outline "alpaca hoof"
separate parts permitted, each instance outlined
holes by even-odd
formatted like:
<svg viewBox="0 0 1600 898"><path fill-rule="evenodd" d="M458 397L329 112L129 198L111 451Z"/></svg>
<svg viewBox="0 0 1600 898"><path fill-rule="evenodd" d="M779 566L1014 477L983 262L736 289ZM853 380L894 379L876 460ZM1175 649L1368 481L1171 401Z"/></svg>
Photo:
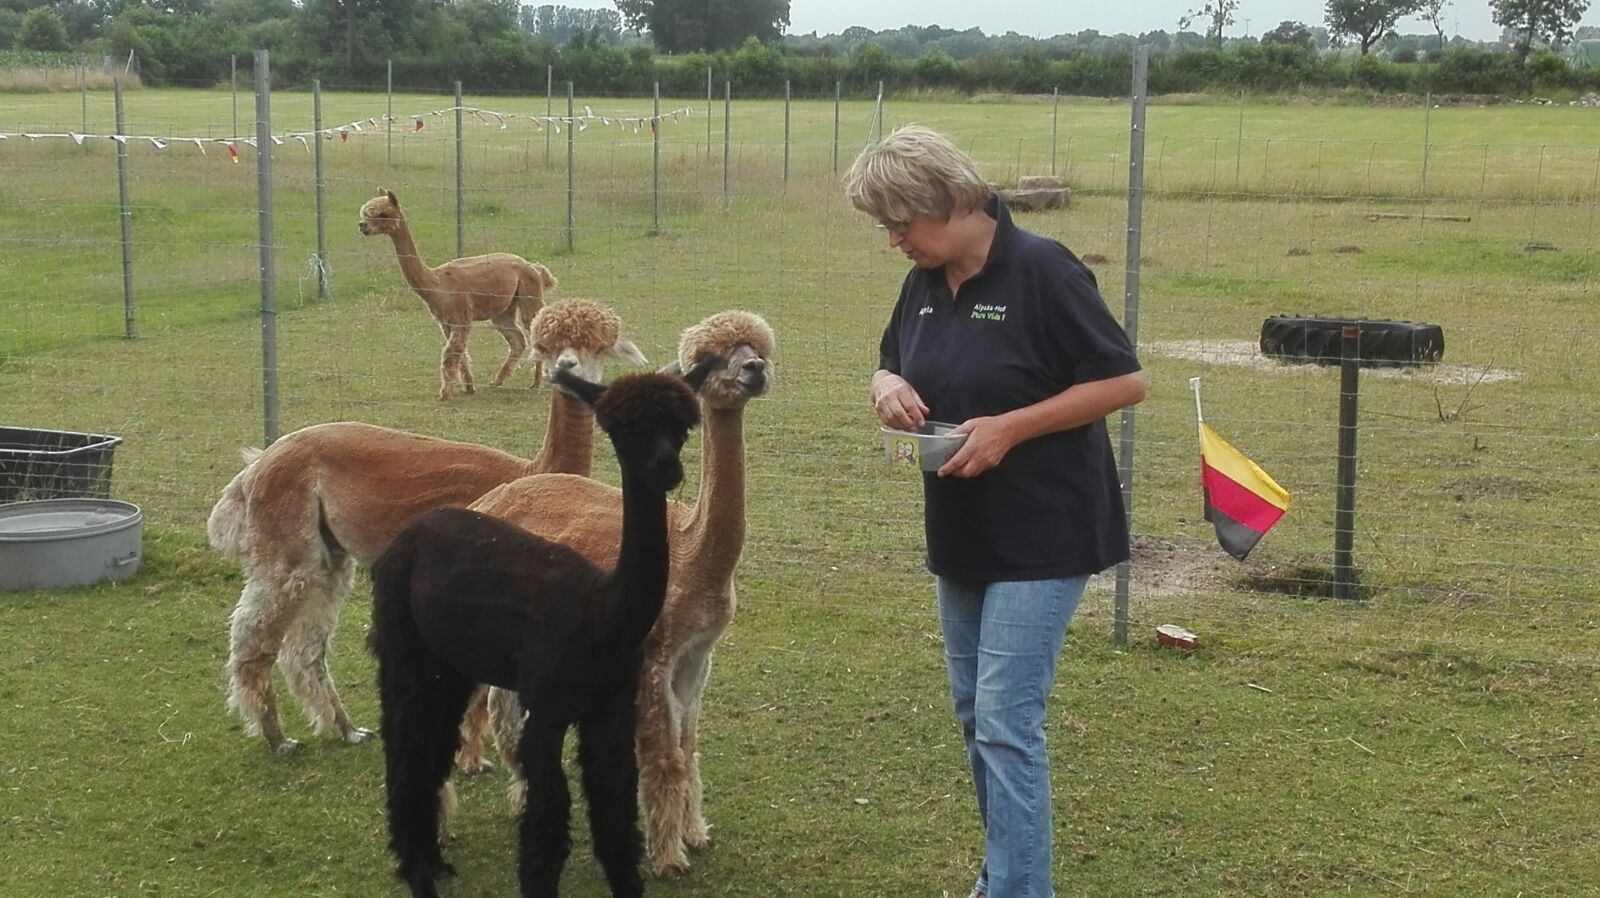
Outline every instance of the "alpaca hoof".
<svg viewBox="0 0 1600 898"><path fill-rule="evenodd" d="M685 836L685 845L690 851L699 852L703 852L711 847L711 840L708 834L704 833L691 833Z"/></svg>
<svg viewBox="0 0 1600 898"><path fill-rule="evenodd" d="M688 872L690 865L687 859L680 853L679 857L660 861L652 864L653 873L659 878L666 879L678 879Z"/></svg>
<svg viewBox="0 0 1600 898"><path fill-rule="evenodd" d="M457 760L457 769L463 776L474 777L493 771L495 768L492 762L482 759L475 760Z"/></svg>
<svg viewBox="0 0 1600 898"><path fill-rule="evenodd" d="M353 727L343 735L344 741L349 744L359 744L364 743L370 740L376 735L375 731L360 727Z"/></svg>
<svg viewBox="0 0 1600 898"><path fill-rule="evenodd" d="M274 745L270 746L271 753L277 756L287 756L295 754L301 747L301 743L297 740L290 738L286 738Z"/></svg>
<svg viewBox="0 0 1600 898"><path fill-rule="evenodd" d="M440 862L435 873L435 879L447 879L456 877L457 872L453 865L447 862Z"/></svg>
<svg viewBox="0 0 1600 898"><path fill-rule="evenodd" d="M464 393L471 395L475 393L475 387L472 385L468 385L463 388Z"/></svg>

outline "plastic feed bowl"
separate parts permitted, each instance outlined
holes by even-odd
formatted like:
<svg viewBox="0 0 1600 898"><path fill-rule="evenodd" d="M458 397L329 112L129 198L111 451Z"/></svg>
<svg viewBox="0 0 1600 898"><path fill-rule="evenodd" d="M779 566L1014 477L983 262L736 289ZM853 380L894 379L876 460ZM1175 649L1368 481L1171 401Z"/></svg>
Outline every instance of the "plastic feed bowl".
<svg viewBox="0 0 1600 898"><path fill-rule="evenodd" d="M915 433L884 427L880 428L887 458L890 462L915 466L926 472L935 472L957 452L966 439L967 434L949 434L957 425L928 421Z"/></svg>

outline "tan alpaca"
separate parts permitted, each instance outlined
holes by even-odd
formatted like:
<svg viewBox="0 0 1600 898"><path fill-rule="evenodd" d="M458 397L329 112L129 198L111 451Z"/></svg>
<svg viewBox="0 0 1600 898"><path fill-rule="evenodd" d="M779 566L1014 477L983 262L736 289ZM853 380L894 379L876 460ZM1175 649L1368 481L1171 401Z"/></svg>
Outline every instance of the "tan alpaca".
<svg viewBox="0 0 1600 898"><path fill-rule="evenodd" d="M699 714L714 645L735 612L734 574L746 538L743 407L769 388L774 337L764 319L748 313L733 311L716 314L683 332L677 363L684 371L709 354L721 355L727 363L713 370L699 391L702 408L702 468L696 504L669 503L670 568L667 595L661 615L646 641L638 702L637 748L640 791L651 867L659 875L679 875L690 866L685 848L700 849L709 845L697 751ZM603 569L616 566L622 510L620 490L589 479L557 474L525 477L492 490L469 506L576 549ZM523 789L515 745L522 715L514 695L496 690L490 708L502 759L518 778L512 787L513 800L520 801Z"/></svg>
<svg viewBox="0 0 1600 898"><path fill-rule="evenodd" d="M404 278L425 303L440 328L445 341L440 361L441 381L439 400L447 400L456 385L469 395L475 391L466 344L473 322L488 320L508 345L508 356L491 384L502 385L526 357L530 323L542 305L545 291L556 287L556 280L545 267L510 253L495 253L459 258L430 269L421 257L394 193L382 188L378 196L362 204L358 228L363 235L386 234L391 238ZM540 368L535 364L533 384L540 383Z"/></svg>
<svg viewBox="0 0 1600 898"><path fill-rule="evenodd" d="M532 473L558 471L587 476L591 468L594 414L587 404L559 388L553 391L548 425L540 451L532 462L491 448L352 422L313 425L289 434L259 453L246 452L249 462L226 487L210 515L207 534L214 549L241 562L246 582L231 621L228 706L244 718L247 731L263 735L273 753L289 753L300 743L283 735L270 673L276 662L319 733L334 725L346 742L364 742L372 733L353 724L337 695L326 661L339 610L351 590L355 563L370 564L414 517L438 505L464 506L495 486ZM618 317L595 302L571 299L548 306L536 316L532 330L536 358L598 383L607 357L646 363L634 344L621 338ZM464 751L463 765L470 770L478 766L476 744Z"/></svg>

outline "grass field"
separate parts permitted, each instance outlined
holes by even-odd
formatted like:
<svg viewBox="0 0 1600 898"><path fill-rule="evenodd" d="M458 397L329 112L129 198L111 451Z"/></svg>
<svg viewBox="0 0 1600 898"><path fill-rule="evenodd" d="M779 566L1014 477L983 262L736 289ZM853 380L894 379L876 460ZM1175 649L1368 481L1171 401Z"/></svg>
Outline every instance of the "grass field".
<svg viewBox="0 0 1600 898"><path fill-rule="evenodd" d="M1138 339L1153 391L1138 413L1133 515L1138 538L1128 646L1113 645L1110 582L1097 583L1074 624L1051 712L1060 895L1587 895L1600 878L1600 832L1582 809L1600 795L1593 722L1600 718L1595 579L1599 369L1585 358L1600 323L1596 111L1564 107L1381 109L1155 102L1149 113ZM763 313L780 337L774 392L748 410L750 537L740 572L741 611L718 650L702 735L714 847L684 880L651 884L653 895L964 896L981 846L944 679L921 542L916 478L885 465L863 391L904 264L838 195L832 100L796 102L786 127L782 102L713 103L709 145L704 97L661 100L695 114L663 123L658 230L649 133L602 126L548 136L526 120L465 119L465 251L511 250L550 265L564 295L607 300L653 362L670 358L681 328L726 307ZM0 896L398 895L383 848L381 751L314 741L295 759L273 759L223 714L220 671L239 575L204 548L204 514L263 429L256 157L244 146L236 166L220 144L128 142L136 340L126 340L115 144L19 135L115 130L108 94L0 96L0 282L0 424L121 434L113 494L145 509L145 563L139 577L117 586L0 597ZM435 401L438 335L383 242L356 234L355 209L381 185L396 190L429 262L455 254L456 150L449 95L396 95L393 141L366 121L388 111L384 95L325 95L324 124L363 123L363 132L323 143L329 301L317 298L315 156L290 137L273 155L282 430L348 418L534 452L549 395L526 382L444 404ZM1120 315L1127 267L1127 104L889 102L885 123L924 122L954 134L997 182L1056 169L1075 188L1071 209L1019 217L1088 257ZM1251 587L1326 569L1331 558L1338 372L1266 364L1246 351L1271 313L1361 315L1438 322L1446 332L1445 365L1423 372L1362 375L1357 555L1369 599L1349 605ZM1191 375L1204 377L1207 420L1294 493L1294 508L1242 567L1223 556L1198 512ZM500 776L464 783L451 896L509 894L516 886ZM230 92L143 90L125 96L126 135L218 139L236 134ZM341 622L334 673L359 723L376 722L364 581ZM310 95L273 95L273 134L311 129ZM840 109L840 167L870 133L870 103ZM1191 656L1155 649L1151 627L1170 621L1199 632L1204 648ZM568 893L599 896L604 887L579 833ZM467 97L474 108L543 116L545 98ZM648 116L648 98L579 98L599 115ZM499 365L501 343L488 331L472 338L480 381ZM575 250L567 251L567 137L573 137ZM253 97L239 95L240 134L253 134ZM602 447L595 474L614 482L616 467Z"/></svg>

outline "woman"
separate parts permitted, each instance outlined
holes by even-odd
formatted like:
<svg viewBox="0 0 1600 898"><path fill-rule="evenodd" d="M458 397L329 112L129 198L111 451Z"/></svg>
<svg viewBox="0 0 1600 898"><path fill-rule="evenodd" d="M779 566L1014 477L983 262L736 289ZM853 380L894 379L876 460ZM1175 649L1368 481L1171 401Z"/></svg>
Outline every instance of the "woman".
<svg viewBox="0 0 1600 898"><path fill-rule="evenodd" d="M952 422L968 439L936 473L924 475L927 566L934 575L954 709L963 731L985 837L985 855L972 898L1051 898L1051 790L1044 734L1045 705L1066 631L1091 575L1129 558L1128 525L1104 417L1145 398L1147 386L1129 339L1105 306L1092 273L1063 245L1018 228L971 161L944 136L921 126L906 126L861 153L845 177L846 192L854 207L876 219L890 242L913 263L882 338L878 369L871 378L871 402L884 425L913 432L928 419Z"/></svg>

